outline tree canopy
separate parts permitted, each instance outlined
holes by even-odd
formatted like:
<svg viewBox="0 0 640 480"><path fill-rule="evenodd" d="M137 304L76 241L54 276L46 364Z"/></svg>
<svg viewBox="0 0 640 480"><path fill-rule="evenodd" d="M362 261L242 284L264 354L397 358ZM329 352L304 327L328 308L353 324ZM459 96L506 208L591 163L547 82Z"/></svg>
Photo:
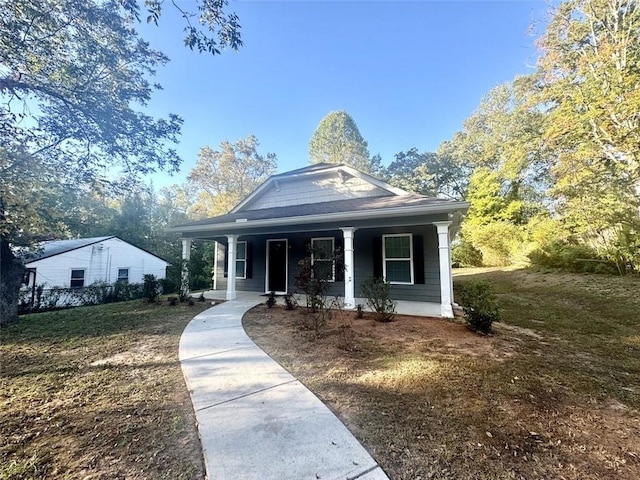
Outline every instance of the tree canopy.
<svg viewBox="0 0 640 480"><path fill-rule="evenodd" d="M214 150L207 146L201 149L196 165L189 175L188 179L199 191L197 202L193 211L202 215L211 216L223 214L229 212L237 203L254 190L272 174L277 170L277 159L275 153L259 154L257 150L259 143L256 137L251 134L245 139L241 139L234 143L225 140L220 145L220 150Z"/></svg>
<svg viewBox="0 0 640 480"><path fill-rule="evenodd" d="M124 187L118 179L123 178L127 181L158 170L176 171L181 162L173 146L177 141L183 119L172 113L161 119L145 114L144 109L159 84L151 83L157 69L167 63L168 58L139 37L134 27L139 21L158 22L165 4L159 0L146 1L143 12L140 2L133 0L0 0L0 240L2 251L2 298L6 299L17 286L4 283L14 258L7 243L26 244L36 239L51 236L63 237L72 234L66 203L71 197L107 184ZM242 44L238 20L234 13L226 13L227 0L197 0L194 7L187 10L174 2L175 11L185 20L185 44L190 48L216 55L226 47L237 49ZM4 312L7 303L0 304L2 319L15 317L15 310Z"/></svg>
<svg viewBox="0 0 640 480"><path fill-rule="evenodd" d="M321 120L309 143L309 149L310 163L320 163L345 164L366 173L375 173L381 169L381 160L379 156L370 156L367 143L362 136L353 118L346 111L332 111Z"/></svg>
<svg viewBox="0 0 640 480"><path fill-rule="evenodd" d="M567 0L558 6L538 43L541 53L537 71L494 88L483 98L478 108L464 123L463 129L441 145L438 153L465 160L470 165L467 198L472 203L462 230L462 242L481 252L485 263L503 264L530 258L542 259L550 265L598 267L606 271L613 265L621 272L640 270L640 170L638 165L640 148L640 57L640 11L637 2L628 0Z"/></svg>

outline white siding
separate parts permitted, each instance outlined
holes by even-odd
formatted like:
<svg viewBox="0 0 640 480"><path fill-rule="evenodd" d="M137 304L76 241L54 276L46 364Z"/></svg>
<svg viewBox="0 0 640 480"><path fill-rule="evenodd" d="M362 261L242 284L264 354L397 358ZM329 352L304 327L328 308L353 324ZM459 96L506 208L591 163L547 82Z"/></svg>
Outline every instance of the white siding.
<svg viewBox="0 0 640 480"><path fill-rule="evenodd" d="M85 287L97 281L104 281L108 283L114 283L118 277L118 268L129 268L129 283L142 283L144 274L152 274L159 278L165 278L167 262L160 259L134 246L116 238L112 238L104 241L27 264L28 268L36 268L36 284L40 285L45 284L50 287L54 286L69 287L70 283L71 270L80 269L85 269Z"/></svg>
<svg viewBox="0 0 640 480"><path fill-rule="evenodd" d="M320 176L311 176L279 181L271 184L269 189L251 202L242 210L251 210L323 202L389 195L390 193L362 179L355 177L348 178L344 181L340 178L337 172L332 173Z"/></svg>

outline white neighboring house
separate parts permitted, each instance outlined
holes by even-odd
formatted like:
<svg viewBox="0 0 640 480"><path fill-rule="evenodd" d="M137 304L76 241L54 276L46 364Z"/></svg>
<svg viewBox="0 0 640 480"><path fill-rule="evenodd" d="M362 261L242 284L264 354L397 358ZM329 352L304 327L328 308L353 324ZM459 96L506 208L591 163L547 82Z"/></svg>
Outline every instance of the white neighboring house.
<svg viewBox="0 0 640 480"><path fill-rule="evenodd" d="M24 264L29 273L27 287L45 284L49 287L83 287L98 282L114 283L120 279L132 283L142 283L144 275L149 274L155 275L159 280L166 277L166 269L170 264L161 258L113 236L87 238L46 242L41 245L42 249L33 259Z"/></svg>

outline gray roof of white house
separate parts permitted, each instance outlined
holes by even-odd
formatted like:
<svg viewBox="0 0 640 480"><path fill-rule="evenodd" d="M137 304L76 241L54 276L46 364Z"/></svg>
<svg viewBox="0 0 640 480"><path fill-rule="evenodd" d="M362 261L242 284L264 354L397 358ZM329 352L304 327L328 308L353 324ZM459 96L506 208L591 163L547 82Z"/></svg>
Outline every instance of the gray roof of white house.
<svg viewBox="0 0 640 480"><path fill-rule="evenodd" d="M40 244L37 251L28 254L23 258L27 265L33 262L65 253L108 240L119 237L113 236L102 236L96 237L62 240L47 241ZM142 248L129 244L134 247L166 262L164 259Z"/></svg>
<svg viewBox="0 0 640 480"><path fill-rule="evenodd" d="M50 257L71 251L114 238L114 236L105 236L101 237L95 237L75 239L65 240L57 240L44 242L39 245L39 250L36 252L28 256L28 261L30 262Z"/></svg>

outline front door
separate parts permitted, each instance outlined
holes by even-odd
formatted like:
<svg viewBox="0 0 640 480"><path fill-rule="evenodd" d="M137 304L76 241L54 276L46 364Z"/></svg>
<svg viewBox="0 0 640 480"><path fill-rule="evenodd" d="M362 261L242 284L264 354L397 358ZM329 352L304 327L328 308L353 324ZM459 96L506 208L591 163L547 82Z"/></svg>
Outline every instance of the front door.
<svg viewBox="0 0 640 480"><path fill-rule="evenodd" d="M288 258L288 243L286 239L278 239L276 240L267 240L267 261L266 284L266 292L275 292L281 294L287 294Z"/></svg>

